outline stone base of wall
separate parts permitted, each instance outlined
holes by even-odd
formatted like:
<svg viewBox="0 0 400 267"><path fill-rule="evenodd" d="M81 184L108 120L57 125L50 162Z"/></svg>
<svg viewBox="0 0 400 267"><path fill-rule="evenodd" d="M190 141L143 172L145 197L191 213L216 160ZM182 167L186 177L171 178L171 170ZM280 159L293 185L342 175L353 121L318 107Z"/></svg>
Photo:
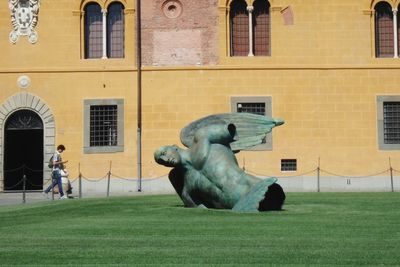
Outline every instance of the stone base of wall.
<svg viewBox="0 0 400 267"><path fill-rule="evenodd" d="M363 178L320 177L318 186L318 178L314 176L300 176L302 177L278 178L278 182L283 188L285 192L318 192L318 188L320 192L388 192L392 191L392 184L390 176L379 176ZM163 177L155 179L142 179L141 192L138 192L138 183L137 179L110 179L109 196L128 195L135 193L142 194L175 194L175 190L170 183L167 177ZM107 192L107 178L100 181L93 181L82 179L82 193L83 197L88 196L106 196ZM394 191L400 191L400 175L393 177L393 187ZM76 180L72 182L73 190L73 195L79 195L79 182Z"/></svg>
<svg viewBox="0 0 400 267"><path fill-rule="evenodd" d="M391 178L387 176L378 176L362 178L348 177L320 177L319 182L317 177L313 176L304 176L300 177L278 178L278 183L284 188L285 192L360 192L388 192L392 191L392 185ZM393 177L393 187L394 191L400 191L400 176Z"/></svg>

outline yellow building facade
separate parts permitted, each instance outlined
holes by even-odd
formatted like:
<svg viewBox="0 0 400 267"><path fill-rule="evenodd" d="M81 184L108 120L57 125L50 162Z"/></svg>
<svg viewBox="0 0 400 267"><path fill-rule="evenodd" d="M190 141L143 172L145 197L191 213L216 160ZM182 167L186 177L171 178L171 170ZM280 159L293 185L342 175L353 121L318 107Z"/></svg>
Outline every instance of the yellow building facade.
<svg viewBox="0 0 400 267"><path fill-rule="evenodd" d="M14 19L28 18L12 13L24 10L35 15L35 1L10 1L8 6L4 3L0 7L0 117L1 153L0 190L14 190L22 173L10 174L32 160L19 160L25 157L39 159L41 163L27 168L45 177L30 181L33 189L41 189L49 174L47 162L57 145L64 144L67 148L63 155L72 177L84 176L95 179L102 177L111 169L116 176L132 180L132 190L135 190L139 167L144 181L159 177L165 177L169 170L155 163L153 153L160 145L180 144L179 131L189 123L206 115L236 111L243 105L262 103L267 115L284 119L285 124L274 129L268 144L252 151L243 151L237 155L239 165L251 173L282 178L282 182L288 189L314 191L325 185L326 190L358 190L351 179L374 176L364 184L385 185L396 184L396 168L400 170L400 117L397 105L400 101L400 63L396 27L392 27L393 57L382 57L377 53L379 40L377 12L384 1L392 10L391 22L395 25L399 1L348 0L344 1L300 0L241 1L240 5L246 5L247 19L260 2L268 6L268 55L235 56L233 52L233 1L160 0L142 1L142 69L138 70L136 62L136 2L132 0L106 1L102 0L84 1L78 0L40 1L38 5L36 35L31 36L32 28L25 31L23 23L13 24ZM123 7L123 56L115 58L108 56L108 40L103 31L102 55L98 58L87 58L87 22L88 4L103 11L102 18L106 21L107 12L116 2ZM112 106L116 108L115 130L109 126L102 144L91 143L92 106L102 108ZM138 76L141 72L141 161L138 165ZM36 127L29 124L35 120L35 113L43 124ZM388 102L394 110L391 117L385 113ZM392 136L387 142L385 138L388 129ZM104 25L99 19L98 32ZM394 178L390 180L390 165ZM250 18L248 28L255 21ZM29 140L39 145L31 146Z"/></svg>

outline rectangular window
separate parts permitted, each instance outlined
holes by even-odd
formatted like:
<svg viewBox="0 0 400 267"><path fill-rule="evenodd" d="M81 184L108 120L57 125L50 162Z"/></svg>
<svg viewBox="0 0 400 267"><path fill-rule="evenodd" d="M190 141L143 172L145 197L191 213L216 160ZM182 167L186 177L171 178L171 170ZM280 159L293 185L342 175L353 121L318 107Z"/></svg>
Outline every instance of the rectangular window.
<svg viewBox="0 0 400 267"><path fill-rule="evenodd" d="M265 116L265 108L266 104L262 102L247 103L245 102L238 102L237 105L237 112L241 112L250 113L254 114L261 115Z"/></svg>
<svg viewBox="0 0 400 267"><path fill-rule="evenodd" d="M384 134L384 143L387 144L400 144L400 102L384 102L383 105L383 112Z"/></svg>
<svg viewBox="0 0 400 267"><path fill-rule="evenodd" d="M119 99L111 100L104 99L106 100L84 100L84 125L85 129L84 138L84 153L98 153L119 152L123 151L123 135L124 132L123 127L124 113L123 100Z"/></svg>
<svg viewBox="0 0 400 267"><path fill-rule="evenodd" d="M90 107L90 146L115 146L118 144L117 141L117 105L94 105Z"/></svg>
<svg viewBox="0 0 400 267"><path fill-rule="evenodd" d="M377 115L378 141L379 149L384 150L400 150L400 95L388 95L384 96L377 96Z"/></svg>
<svg viewBox="0 0 400 267"><path fill-rule="evenodd" d="M237 112L239 113L243 112L255 114L265 116L271 116L271 97L265 96L257 96L253 97L231 97L231 108L232 112ZM248 150L272 150L272 133L268 133L266 137L262 142L263 143L252 148Z"/></svg>
<svg viewBox="0 0 400 267"><path fill-rule="evenodd" d="M297 171L297 159L281 159L281 171Z"/></svg>

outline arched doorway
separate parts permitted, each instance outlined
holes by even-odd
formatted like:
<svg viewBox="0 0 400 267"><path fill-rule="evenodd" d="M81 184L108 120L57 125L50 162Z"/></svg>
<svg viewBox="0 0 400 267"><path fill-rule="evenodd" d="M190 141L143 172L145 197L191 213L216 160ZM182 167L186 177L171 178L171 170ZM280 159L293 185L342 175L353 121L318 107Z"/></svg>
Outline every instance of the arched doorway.
<svg viewBox="0 0 400 267"><path fill-rule="evenodd" d="M32 110L22 109L14 112L5 120L4 129L4 190L10 191L13 190L21 190L23 185L22 180L23 176L26 175L26 190L43 190L43 145L44 139L43 122L40 116Z"/></svg>

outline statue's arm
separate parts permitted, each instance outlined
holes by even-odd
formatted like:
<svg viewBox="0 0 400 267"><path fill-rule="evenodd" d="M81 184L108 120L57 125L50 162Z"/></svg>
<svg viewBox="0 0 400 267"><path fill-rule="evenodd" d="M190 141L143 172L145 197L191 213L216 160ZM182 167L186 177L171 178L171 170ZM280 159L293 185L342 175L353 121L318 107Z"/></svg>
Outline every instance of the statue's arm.
<svg viewBox="0 0 400 267"><path fill-rule="evenodd" d="M194 168L198 170L202 169L203 165L207 159L211 144L216 143L227 145L232 141L235 134L235 126L232 124L214 124L197 130L194 137L194 142L190 150L191 158L191 162Z"/></svg>

